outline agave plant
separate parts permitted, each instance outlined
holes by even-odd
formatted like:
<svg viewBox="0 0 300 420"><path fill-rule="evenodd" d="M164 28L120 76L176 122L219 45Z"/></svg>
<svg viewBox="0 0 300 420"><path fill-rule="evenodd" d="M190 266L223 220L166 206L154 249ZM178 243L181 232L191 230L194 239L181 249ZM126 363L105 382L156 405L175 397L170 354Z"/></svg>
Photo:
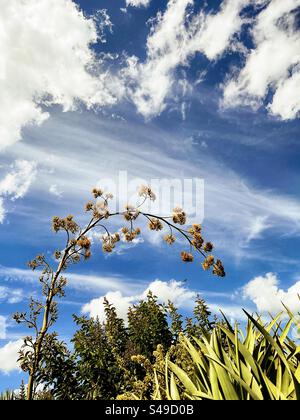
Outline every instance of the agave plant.
<svg viewBox="0 0 300 420"><path fill-rule="evenodd" d="M211 334L204 333L201 339L194 338L192 341L183 336L183 345L193 360L195 374L189 375L181 368L167 358L166 365L166 388L165 392L169 400L189 399L194 400L300 400L300 346L290 338L291 331L295 326L299 331L299 325L291 312L287 310L289 317L287 322L282 313L266 325L260 318L256 319L247 313L248 323L245 336L236 325L233 329L225 317L225 323L216 326ZM157 381L154 399L159 399L160 391Z"/></svg>

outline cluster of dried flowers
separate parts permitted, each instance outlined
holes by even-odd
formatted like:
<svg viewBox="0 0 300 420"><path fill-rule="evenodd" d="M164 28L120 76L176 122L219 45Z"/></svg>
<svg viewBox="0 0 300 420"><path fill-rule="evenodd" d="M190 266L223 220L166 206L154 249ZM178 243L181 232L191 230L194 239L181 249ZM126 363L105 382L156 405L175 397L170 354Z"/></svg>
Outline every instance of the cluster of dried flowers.
<svg viewBox="0 0 300 420"><path fill-rule="evenodd" d="M164 240L167 244L172 245L176 242L178 236L187 241L190 250L181 252L181 258L183 262L193 262L195 258L195 254L199 253L204 259L202 266L205 271L212 269L213 274L220 277L225 277L225 272L221 261L214 258L211 254L213 250L213 243L205 241L202 235L202 228L200 224L195 224L186 229L184 227L187 223L187 216L184 210L178 207L174 209L172 215L168 217L162 217L146 213L142 211L142 207L146 200L155 201L156 197L155 193L147 186L141 186L138 193L143 202L139 205L133 206L128 204L122 213L111 213L109 209L109 201L114 197L97 188L93 189L92 193L94 200L87 203L85 207L86 212L91 213L91 219L86 229L82 233L79 227L74 221L73 216L69 216L65 219L61 219L56 216L53 220L53 228L55 232L63 230L69 235L68 244L69 250L67 258L73 262L79 262L81 258L88 259L91 255L91 241L88 236L88 232L96 228L103 228L102 243L102 250L107 253L112 253L120 241L129 243L134 241L141 233L141 229L135 226L138 219L143 218L147 219L149 231L159 232L166 228L170 231L164 236ZM126 222L126 226L122 227L118 232L111 233L102 223L104 220L117 215L122 216ZM57 259L61 258L61 251L56 251L55 256ZM78 235L76 239L70 238L70 234L74 235Z"/></svg>

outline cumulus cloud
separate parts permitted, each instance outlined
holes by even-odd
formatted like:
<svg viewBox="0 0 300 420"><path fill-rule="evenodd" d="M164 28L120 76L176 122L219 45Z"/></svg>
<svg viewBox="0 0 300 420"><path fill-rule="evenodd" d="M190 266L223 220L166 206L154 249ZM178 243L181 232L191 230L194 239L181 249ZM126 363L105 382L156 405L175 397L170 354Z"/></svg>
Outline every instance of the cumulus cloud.
<svg viewBox="0 0 300 420"><path fill-rule="evenodd" d="M6 318L2 316L0 316L0 339L5 339L6 337Z"/></svg>
<svg viewBox="0 0 300 420"><path fill-rule="evenodd" d="M176 78L176 69L180 66L186 66L197 53L202 53L210 60L216 60L232 45L233 37L242 28L243 20L240 15L243 8L249 4L250 0L225 0L217 13L205 13L201 11L197 14L191 14L190 9L194 4L194 0L169 0L165 14L159 13L154 23L147 41L147 59L143 64L135 57L128 58L128 68L126 72L126 77L131 78L130 95L139 112L147 118L160 114L166 108L166 101L173 91Z"/></svg>
<svg viewBox="0 0 300 420"><path fill-rule="evenodd" d="M126 320L129 307L141 300L146 298L149 291L152 291L158 298L161 303L167 303L169 299L180 308L185 307L191 307L196 296L195 292L185 287L184 283L176 281L165 282L158 280L156 280L149 285L142 294L127 296L118 291L106 293L106 295L92 301L83 306L82 311L92 317L97 317L102 321L106 320L103 305L105 296L109 302L115 306L119 317L120 317Z"/></svg>
<svg viewBox="0 0 300 420"><path fill-rule="evenodd" d="M221 312L233 323L239 320L240 321L245 321L246 317L244 312L242 306L240 306L232 304L209 304L209 309L214 313L221 316ZM247 309L249 310L247 311L251 313L251 310Z"/></svg>
<svg viewBox="0 0 300 420"><path fill-rule="evenodd" d="M276 115L285 120L297 118L300 108L300 96L299 92L300 72L300 34L296 22L296 12L300 5L300 0L267 0L263 2L268 5L256 18L252 32L254 47L247 55L245 65L238 75L227 82L224 91L224 107L230 107L244 105L250 106L256 109L264 104L268 95L274 93L267 106L271 114Z"/></svg>
<svg viewBox="0 0 300 420"><path fill-rule="evenodd" d="M145 7L149 5L151 0L126 0L126 6L139 7Z"/></svg>
<svg viewBox="0 0 300 420"><path fill-rule="evenodd" d="M88 314L89 316L94 318L98 317L100 321L105 321L104 303L104 299L107 298L110 303L115 306L119 317L124 318L122 319L127 319L127 313L130 306L137 300L137 296L124 296L121 292L118 291L114 292L108 292L106 295L96 299L91 300L91 301L83 306L82 311L84 314Z"/></svg>
<svg viewBox="0 0 300 420"><path fill-rule="evenodd" d="M7 374L15 370L19 370L20 368L17 362L19 356L18 353L23 343L23 340L18 340L16 341L11 341L9 342L1 348L0 349L0 372Z"/></svg>
<svg viewBox="0 0 300 420"><path fill-rule="evenodd" d="M23 198L27 193L30 187L34 181L36 177L37 171L35 163L24 160L17 160L11 167L11 169L0 182L0 223L3 223L5 216L4 198L8 199L12 201Z"/></svg>
<svg viewBox="0 0 300 420"><path fill-rule="evenodd" d="M115 97L108 85L112 86L109 81L110 76L104 71L100 70L91 46L99 40L97 32L97 24L94 19L87 19L72 0L59 1L55 0L11 0L7 2L1 2L0 19L0 52L1 56L0 71L0 150L13 144L21 138L23 128L29 124L41 124L50 116L46 110L53 105L60 105L64 111L72 111L77 108L79 102L84 103L89 109L95 106L108 105L115 103Z"/></svg>
<svg viewBox="0 0 300 420"><path fill-rule="evenodd" d="M170 300L179 307L184 307L189 306L194 303L194 300L196 296L196 293L185 286L184 283L180 282L174 280L169 282L165 282L160 280L156 280L152 282L142 295L142 299L145 299L150 291L159 298L160 302L166 303Z"/></svg>
<svg viewBox="0 0 300 420"><path fill-rule="evenodd" d="M299 298L300 292L300 281L296 282L293 286L286 290L280 288L280 280L274 273L269 273L264 276L256 277L243 287L243 294L246 299L249 299L255 303L258 313L266 313L266 312L274 314L278 313L283 310L282 302L292 311L296 314L300 312L300 302Z"/></svg>

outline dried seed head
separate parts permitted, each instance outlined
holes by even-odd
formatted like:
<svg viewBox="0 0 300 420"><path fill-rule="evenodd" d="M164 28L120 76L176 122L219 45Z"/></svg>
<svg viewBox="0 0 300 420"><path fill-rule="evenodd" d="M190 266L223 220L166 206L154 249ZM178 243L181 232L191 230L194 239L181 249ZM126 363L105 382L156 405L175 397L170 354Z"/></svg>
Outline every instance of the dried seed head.
<svg viewBox="0 0 300 420"><path fill-rule="evenodd" d="M142 197L146 199L148 198L152 201L154 201L156 200L156 196L155 194L150 187L142 185L139 189L138 194L141 198Z"/></svg>
<svg viewBox="0 0 300 420"><path fill-rule="evenodd" d="M167 235L164 237L164 241L170 245L174 244L174 243L176 240L175 236L170 234L171 235Z"/></svg>
<svg viewBox="0 0 300 420"><path fill-rule="evenodd" d="M214 248L212 243L211 242L207 242L204 246L204 251L210 253L208 252L212 252L213 248Z"/></svg>
<svg viewBox="0 0 300 420"><path fill-rule="evenodd" d="M194 256L190 253L186 252L182 252L181 254L181 258L183 262L193 262L194 260Z"/></svg>
<svg viewBox="0 0 300 420"><path fill-rule="evenodd" d="M103 193L103 191L101 189L95 188L92 191L92 193L95 199L100 198L98 197L102 197Z"/></svg>
<svg viewBox="0 0 300 420"><path fill-rule="evenodd" d="M155 231L161 231L163 229L163 225L161 221L158 219L154 219L154 218L150 220L148 226L150 230Z"/></svg>
<svg viewBox="0 0 300 420"><path fill-rule="evenodd" d="M182 225L186 224L187 219L186 214L181 208L175 208L173 211L173 222L176 224Z"/></svg>

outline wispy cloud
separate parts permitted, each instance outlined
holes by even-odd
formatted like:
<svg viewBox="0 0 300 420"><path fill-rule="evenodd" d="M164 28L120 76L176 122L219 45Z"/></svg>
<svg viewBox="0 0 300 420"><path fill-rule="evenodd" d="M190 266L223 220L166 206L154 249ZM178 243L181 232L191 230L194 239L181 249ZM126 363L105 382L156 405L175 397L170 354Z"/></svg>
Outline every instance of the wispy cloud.
<svg viewBox="0 0 300 420"><path fill-rule="evenodd" d="M258 217L254 219L252 223L249 227L249 233L247 238L246 239L246 245L249 245L250 242L256 239L260 239L263 235L264 232L268 229L272 228L272 225L268 223L268 217L266 216L258 216Z"/></svg>
<svg viewBox="0 0 300 420"><path fill-rule="evenodd" d="M146 180L157 179L196 178L203 178L205 182L205 222L209 236L214 238L218 246L233 254L252 241L262 239L266 231L278 234L298 234L300 227L300 201L295 197L253 186L250 181L224 165L220 166L216 157L207 150L205 154L183 150L178 159L176 153L170 153L173 144L181 144L182 138L166 131L136 123L101 120L89 116L87 123L82 123L69 116L62 120L55 120L52 126L39 130L37 139L32 138L31 142L20 144L6 156L10 159L18 155L25 159L31 157L38 163L40 170L38 179L35 183L33 193L38 203L41 195L55 214L79 210L89 198L89 190L103 179L109 179L118 185L119 169L128 169L129 180L142 177ZM53 200L53 196L45 197L45 186L60 185L65 194L65 200ZM38 209L29 207L28 217L41 218ZM53 141L50 154L45 141L50 136ZM137 146L137 140L143 144L142 148ZM99 159L99 150L104 158ZM72 139L72 148L70 148L70 139ZM86 141L82 145L82 137Z"/></svg>
<svg viewBox="0 0 300 420"><path fill-rule="evenodd" d="M109 290L119 290L121 291L136 290L136 284L132 280L116 276L104 276L91 274L87 274L67 273L68 287L78 290L94 292L105 292ZM38 284L39 273L33 272L29 270L0 266L0 277L4 280L10 282L26 282L33 285Z"/></svg>
<svg viewBox="0 0 300 420"><path fill-rule="evenodd" d="M13 289L8 287L2 286L0 286L0 301L2 301L6 302L10 304L15 304L21 302L24 298L25 294L23 290L21 289Z"/></svg>
<svg viewBox="0 0 300 420"><path fill-rule="evenodd" d="M0 316L0 339L5 339L6 337L6 318L2 316Z"/></svg>

